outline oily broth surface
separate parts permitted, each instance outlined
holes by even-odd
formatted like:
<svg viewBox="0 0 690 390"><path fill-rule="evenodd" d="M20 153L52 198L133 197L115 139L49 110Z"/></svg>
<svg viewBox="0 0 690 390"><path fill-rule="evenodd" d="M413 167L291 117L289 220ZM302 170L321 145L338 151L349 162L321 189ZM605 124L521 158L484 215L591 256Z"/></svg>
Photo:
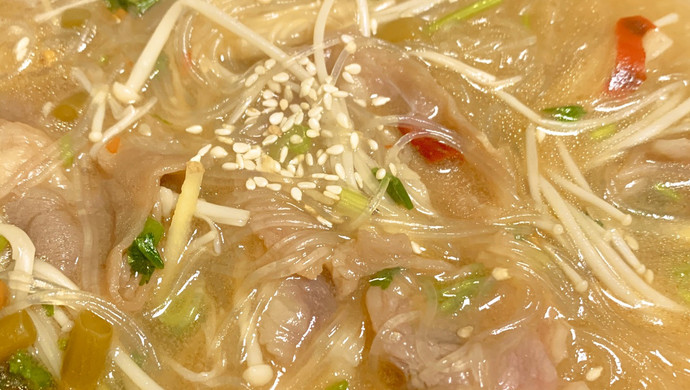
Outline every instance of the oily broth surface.
<svg viewBox="0 0 690 390"><path fill-rule="evenodd" d="M511 4L504 13L525 7L535 13L531 23L534 29L521 32L521 37L510 37L497 28L496 39L509 41L536 35L536 44L525 52L506 50L502 59L487 58L491 51L476 49L475 65L500 76L527 75L516 94L533 107L551 106L597 99L611 67L615 42L610 32L617 18L640 13L653 20L670 12L679 12L682 21L665 30L675 40L671 49L650 65L648 81L644 87L652 90L657 75L684 72L690 43L682 38L688 36L690 13L685 5L669 1L654 2L654 6L642 0L620 2L593 2L566 5L554 0ZM591 367L581 362L590 361L604 367L603 377L611 383L593 382L590 387L625 389L646 386L653 388L684 388L690 386L690 378L680 371L690 369L690 364L685 355L688 345L685 317L656 313L642 314L609 304L599 288L594 288L574 306L562 307L561 292L552 293L543 279L553 278L561 282L552 267L535 268L542 278L528 278L525 285L512 280L496 294L503 297L495 307L481 314L480 324L489 328L506 322L508 311L539 304L539 314L559 312L571 320L572 336L568 338L569 354L557 366L558 376L579 381ZM60 57L8 82L0 82L0 104L21 96L20 103L0 105L0 116L52 129L55 136L65 131L61 124L39 114L46 102L59 100L78 86L66 81L69 67L93 66L103 42L95 42L75 58ZM463 114L509 154L524 154L521 134L527 122L495 99L470 87L456 75L442 70L433 70L436 80L454 95ZM218 323L232 313L232 296L248 265L266 250L261 241L247 232L238 232L247 236L241 241L227 237L222 256L200 260L197 279L204 283L216 305L211 317ZM472 189L473 177L463 175L465 167L449 167L451 173L460 174L469 184L453 186L446 173L423 163L413 165L437 199L435 206L449 216L473 216L473 208L453 209L453 199L465 199L469 191L473 196L469 205L491 203L490 196L481 190ZM665 261L690 249L690 242L671 232L657 229L658 222L635 223L631 226L640 226L635 234L640 244L639 256L661 281L671 277ZM201 372L211 367L204 332L214 332L211 319L205 325L183 338L171 338L155 326L149 328L151 342L170 352L182 365ZM519 26L520 19L493 14L472 22L472 29L457 28L426 43L460 54L471 53L465 43L484 40L481 26ZM159 19L157 7L141 21L128 18L133 33L119 61L133 60L152 30L147 21ZM351 383L354 388L380 388L385 385L370 369L371 362L365 358ZM580 136L564 139L577 162L587 161L591 143ZM175 136L177 144L187 145L190 152L195 152L200 141L179 130ZM180 384L173 371L163 371L158 378L162 384L175 388ZM549 27L542 31L537 27L550 20L549 10L558 16L557 21L575 28ZM603 192L606 183L601 183L599 171L587 174L597 193ZM362 300L368 285L363 282L352 296L366 310ZM221 350L233 362L240 354L239 346ZM655 286L673 297L674 291L670 283L656 282ZM554 157L554 148L542 147L542 162ZM98 23L108 24L110 14L94 12ZM20 10L15 2L2 1L0 7L9 10ZM327 382L328 374L314 378L316 388ZM22 12L9 12L7 19L20 20ZM514 166L515 176L525 177L522 166ZM463 33L462 46L452 35ZM475 256L468 255L461 261L470 263ZM527 239L537 246L541 237ZM236 337L239 330L233 329L227 337ZM372 339L368 336L366 347L370 348ZM150 318L140 318L143 323L150 323ZM220 190L218 198L229 196ZM230 366L237 374L242 368ZM620 368L612 357L620 358ZM166 131L171 131L167 126L158 124ZM48 34L43 27L38 34ZM677 225L685 227L685 220Z"/></svg>

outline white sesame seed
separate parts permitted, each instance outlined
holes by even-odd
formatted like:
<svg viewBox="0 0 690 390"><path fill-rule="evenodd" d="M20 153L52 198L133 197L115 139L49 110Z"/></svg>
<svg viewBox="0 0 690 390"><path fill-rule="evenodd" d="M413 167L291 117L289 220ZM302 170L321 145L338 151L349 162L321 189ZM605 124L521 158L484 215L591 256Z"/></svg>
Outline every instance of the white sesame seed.
<svg viewBox="0 0 690 390"><path fill-rule="evenodd" d="M326 190L329 191L334 194L339 195L342 191L342 187L338 185L328 185L327 187L326 185Z"/></svg>
<svg viewBox="0 0 690 390"><path fill-rule="evenodd" d="M305 69L311 76L315 76L317 73L315 64L311 62L309 62L309 63L305 65Z"/></svg>
<svg viewBox="0 0 690 390"><path fill-rule="evenodd" d="M308 126L312 129L316 131L320 130L321 129L320 122L315 118L310 118L308 121Z"/></svg>
<svg viewBox="0 0 690 390"><path fill-rule="evenodd" d="M279 161L281 164L285 162L286 158L287 158L288 150L287 146L283 146L280 151L279 157Z"/></svg>
<svg viewBox="0 0 690 390"><path fill-rule="evenodd" d="M270 189L274 191L280 191L282 187L280 184L276 183L272 183L265 186L269 189Z"/></svg>
<svg viewBox="0 0 690 390"><path fill-rule="evenodd" d="M293 157L288 163L288 165L295 165L297 164L299 160L298 161L298 157Z"/></svg>
<svg viewBox="0 0 690 390"><path fill-rule="evenodd" d="M319 117L322 113L323 111L323 107L319 106L314 106L307 112L308 117L313 118Z"/></svg>
<svg viewBox="0 0 690 390"><path fill-rule="evenodd" d="M294 173L286 169L281 169L279 173L284 177L289 178L294 178Z"/></svg>
<svg viewBox="0 0 690 390"><path fill-rule="evenodd" d="M337 201L340 200L340 197L337 195L327 190L325 190L324 192L323 190L323 195L329 198Z"/></svg>
<svg viewBox="0 0 690 390"><path fill-rule="evenodd" d="M390 101L391 99L388 97L382 96L378 96L372 99L372 105L377 107L380 106L384 105Z"/></svg>
<svg viewBox="0 0 690 390"><path fill-rule="evenodd" d="M591 382L597 380L601 375L603 371L603 367L599 366L595 367L593 367L588 370L585 376L586 380Z"/></svg>
<svg viewBox="0 0 690 390"><path fill-rule="evenodd" d="M266 73L266 68L264 67L265 66L259 65L255 67L254 72L255 73L259 75L262 75Z"/></svg>
<svg viewBox="0 0 690 390"><path fill-rule="evenodd" d="M230 145L234 144L234 140L232 138L223 136L217 136L216 139L220 142Z"/></svg>
<svg viewBox="0 0 690 390"><path fill-rule="evenodd" d="M264 63L265 68L268 70L272 69L276 64L276 60L272 58L268 58Z"/></svg>
<svg viewBox="0 0 690 390"><path fill-rule="evenodd" d="M262 141L262 145L265 146L270 145L274 143L278 140L278 136L274 134L270 134Z"/></svg>
<svg viewBox="0 0 690 390"><path fill-rule="evenodd" d="M231 162L227 162L222 164L222 169L232 171L232 170L236 170L240 167L239 166L237 163Z"/></svg>
<svg viewBox="0 0 690 390"><path fill-rule="evenodd" d="M307 133L305 133L308 138L316 138L319 136L319 132L315 130L311 129L310 129L305 132Z"/></svg>
<svg viewBox="0 0 690 390"><path fill-rule="evenodd" d="M323 166L326 162L328 159L329 155L324 153L318 157L317 158L317 165L319 166Z"/></svg>
<svg viewBox="0 0 690 390"><path fill-rule="evenodd" d="M296 134L292 134L294 135L290 136L289 141L292 144L299 144L303 142L304 141L302 137Z"/></svg>
<svg viewBox="0 0 690 390"><path fill-rule="evenodd" d="M308 152L305 157L305 161L308 166L313 166L314 164L314 158L312 154Z"/></svg>
<svg viewBox="0 0 690 390"><path fill-rule="evenodd" d="M377 151L379 147L377 142L375 140L371 139L370 138L367 142L369 147L371 151Z"/></svg>
<svg viewBox="0 0 690 390"><path fill-rule="evenodd" d="M337 176L339 175L327 174L323 177L323 178L328 181L337 181L341 179Z"/></svg>
<svg viewBox="0 0 690 390"><path fill-rule="evenodd" d="M310 176L313 178L318 179L325 179L326 175L325 173L314 173Z"/></svg>
<svg viewBox="0 0 690 390"><path fill-rule="evenodd" d="M344 151L344 146L341 144L335 144L326 149L326 153L330 155L339 155L343 153Z"/></svg>
<svg viewBox="0 0 690 390"><path fill-rule="evenodd" d="M380 168L376 171L376 175L375 176L377 180L382 180L386 175L386 170L382 168Z"/></svg>
<svg viewBox="0 0 690 390"><path fill-rule="evenodd" d="M223 158L228 156L228 153L223 147L219 146L214 146L210 151L211 156L215 158Z"/></svg>
<svg viewBox="0 0 690 390"><path fill-rule="evenodd" d="M282 88L281 84L271 80L270 79L267 83L268 88L272 91L277 94L281 93L282 89Z"/></svg>
<svg viewBox="0 0 690 390"><path fill-rule="evenodd" d="M247 170L256 170L256 164L252 161L251 160L243 159L244 168Z"/></svg>
<svg viewBox="0 0 690 390"><path fill-rule="evenodd" d="M253 178L253 179L255 183L258 187L266 187L268 184L268 180L265 178L261 176L257 176Z"/></svg>
<svg viewBox="0 0 690 390"><path fill-rule="evenodd" d="M245 111L245 114L249 117L257 117L262 114L261 113L261 112L255 108L251 107Z"/></svg>
<svg viewBox="0 0 690 390"><path fill-rule="evenodd" d="M357 172L355 172L354 175L355 181L358 187L361 189L363 188L363 181L360 174Z"/></svg>
<svg viewBox="0 0 690 390"><path fill-rule="evenodd" d="M357 47L355 43L353 42L348 42L345 46L344 50L348 53L352 54L356 51Z"/></svg>
<svg viewBox="0 0 690 390"><path fill-rule="evenodd" d="M351 84L355 82L353 77L352 74L346 71L345 70L342 74L342 78L347 82Z"/></svg>
<svg viewBox="0 0 690 390"><path fill-rule="evenodd" d="M340 163L336 163L335 166L335 170L337 175L340 179L345 180L345 170L342 164Z"/></svg>
<svg viewBox="0 0 690 390"><path fill-rule="evenodd" d="M341 41L346 44L353 41L354 39L353 37L347 34L342 34L340 37Z"/></svg>
<svg viewBox="0 0 690 390"><path fill-rule="evenodd" d="M327 84L333 84L333 77L332 75L328 75L324 78L324 82Z"/></svg>
<svg viewBox="0 0 690 390"><path fill-rule="evenodd" d="M240 169L244 169L245 167L244 160L240 154L237 154L236 157L236 163L238 164L238 168Z"/></svg>
<svg viewBox="0 0 690 390"><path fill-rule="evenodd" d="M332 95L327 93L326 93L323 98L323 104L326 110L330 111L332 108Z"/></svg>
<svg viewBox="0 0 690 390"><path fill-rule="evenodd" d="M346 129L350 127L350 121L347 115L343 112L339 112L336 117L336 121L341 127L346 128Z"/></svg>
<svg viewBox="0 0 690 390"><path fill-rule="evenodd" d="M220 136L226 136L231 135L233 131L232 129L224 128L219 128L214 130L214 134Z"/></svg>
<svg viewBox="0 0 690 390"><path fill-rule="evenodd" d="M300 110L300 111L295 114L295 122L296 124L300 124L303 122L304 118L304 112Z"/></svg>
<svg viewBox="0 0 690 390"><path fill-rule="evenodd" d="M251 73L247 78L244 83L245 87L248 87L254 84L258 79L259 75L255 73Z"/></svg>
<svg viewBox="0 0 690 390"><path fill-rule="evenodd" d="M350 94L346 91L339 90L335 92L332 95L337 98L345 98L349 96Z"/></svg>
<svg viewBox="0 0 690 390"><path fill-rule="evenodd" d="M331 138L333 138L334 135L332 131L325 129L323 131L322 129L320 133L322 137Z"/></svg>
<svg viewBox="0 0 690 390"><path fill-rule="evenodd" d="M473 326L466 326L457 330L457 335L461 338L467 339L466 338L470 337L473 331Z"/></svg>
<svg viewBox="0 0 690 390"><path fill-rule="evenodd" d="M317 99L317 94L315 90L313 89L311 89L308 94L307 96L313 101L316 101Z"/></svg>
<svg viewBox="0 0 690 390"><path fill-rule="evenodd" d="M249 151L251 147L249 144L242 142L236 142L232 147L234 152L239 154L243 154Z"/></svg>
<svg viewBox="0 0 690 390"><path fill-rule="evenodd" d="M305 102L301 102L300 105L300 106L302 109L303 110L309 110L311 107L309 103Z"/></svg>
<svg viewBox="0 0 690 390"><path fill-rule="evenodd" d="M288 165L287 167L287 171L289 171L292 175L292 177L296 176L296 166L294 165Z"/></svg>
<svg viewBox="0 0 690 390"><path fill-rule="evenodd" d="M288 73L284 72L282 72L275 74L272 78L273 81L280 83L284 83L288 81L290 77Z"/></svg>
<svg viewBox="0 0 690 390"><path fill-rule="evenodd" d="M292 187L290 191L291 196L297 201L301 201L302 199L302 193L300 189L296 187Z"/></svg>
<svg viewBox="0 0 690 390"><path fill-rule="evenodd" d="M256 185L255 181L251 178L250 178L246 181L245 185L248 190L254 190L256 189Z"/></svg>
<svg viewBox="0 0 690 390"><path fill-rule="evenodd" d="M194 125L187 127L185 130L187 133L196 135L202 133L203 129L201 125Z"/></svg>
<svg viewBox="0 0 690 390"><path fill-rule="evenodd" d="M322 87L323 91L327 93L332 93L338 91L338 88L331 84L323 84Z"/></svg>
<svg viewBox="0 0 690 390"><path fill-rule="evenodd" d="M262 150L259 148L253 148L247 152L242 157L246 160L252 160L256 159L261 156Z"/></svg>
<svg viewBox="0 0 690 390"><path fill-rule="evenodd" d="M366 107L367 105L367 104L366 100L362 99L353 99L354 103L355 103L361 107Z"/></svg>
<svg viewBox="0 0 690 390"><path fill-rule="evenodd" d="M397 170L396 166L392 163L389 164L389 169L390 173L394 176L397 176Z"/></svg>
<svg viewBox="0 0 690 390"><path fill-rule="evenodd" d="M356 75L360 73L362 68L361 67L358 63L351 63L347 65L344 68L345 71L353 75Z"/></svg>
<svg viewBox="0 0 690 390"><path fill-rule="evenodd" d="M299 163L297 167L296 174L295 172L296 177L304 177L304 167L302 163Z"/></svg>
<svg viewBox="0 0 690 390"><path fill-rule="evenodd" d="M416 242L414 241L410 241L412 249L415 254L420 254L422 253L422 249L420 245Z"/></svg>
<svg viewBox="0 0 690 390"><path fill-rule="evenodd" d="M286 121L281 125L281 130L284 132L288 131L290 129L294 126L295 120L295 118L293 114L292 116L288 117Z"/></svg>
<svg viewBox="0 0 690 390"><path fill-rule="evenodd" d="M492 271L491 276L498 281L506 280L511 278L511 276L508 269L501 267L495 267Z"/></svg>
<svg viewBox="0 0 690 390"><path fill-rule="evenodd" d="M358 148L360 138L357 132L352 132L350 136L350 144L352 149L355 150Z"/></svg>
<svg viewBox="0 0 690 390"><path fill-rule="evenodd" d="M299 105L297 104L290 104L289 107L290 111L294 114L301 111L301 109Z"/></svg>
<svg viewBox="0 0 690 390"><path fill-rule="evenodd" d="M262 101L262 105L265 107L274 108L278 106L278 101L275 99L268 99Z"/></svg>
<svg viewBox="0 0 690 390"><path fill-rule="evenodd" d="M316 184L314 182L310 182L302 181L304 182L300 182L297 184L298 188L303 189L314 189L316 188Z"/></svg>
<svg viewBox="0 0 690 390"><path fill-rule="evenodd" d="M333 224L329 221L320 215L315 218L321 223L329 228L332 228L333 226Z"/></svg>
<svg viewBox="0 0 690 390"><path fill-rule="evenodd" d="M280 109L284 111L285 110L288 108L289 102L285 99L281 99L279 103Z"/></svg>
<svg viewBox="0 0 690 390"><path fill-rule="evenodd" d="M262 98L265 99L272 99L276 97L276 95L273 91L269 90L264 90L262 93Z"/></svg>
<svg viewBox="0 0 690 390"><path fill-rule="evenodd" d="M284 89L283 95L286 100L291 101L293 100L294 96L292 89L289 86Z"/></svg>
<svg viewBox="0 0 690 390"><path fill-rule="evenodd" d="M298 60L298 63L303 66L304 66L309 62L310 62L308 58L304 56L300 56Z"/></svg>

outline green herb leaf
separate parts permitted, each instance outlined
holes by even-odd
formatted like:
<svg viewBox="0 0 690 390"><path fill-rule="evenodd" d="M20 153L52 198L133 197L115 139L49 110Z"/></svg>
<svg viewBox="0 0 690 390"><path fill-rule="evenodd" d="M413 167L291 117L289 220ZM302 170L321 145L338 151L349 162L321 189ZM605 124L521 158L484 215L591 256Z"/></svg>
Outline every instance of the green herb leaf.
<svg viewBox="0 0 690 390"><path fill-rule="evenodd" d="M503 0L479 0L469 6L453 12L446 15L430 24L428 28L429 32L433 33L436 32L451 22L464 20L472 17L488 9L501 3Z"/></svg>
<svg viewBox="0 0 690 390"><path fill-rule="evenodd" d="M386 190L389 196L398 204L404 207L409 210L413 210L414 206L404 186L400 180L396 177L390 174L391 173L386 173L386 175L390 180ZM372 168L372 173L375 177L379 168Z"/></svg>
<svg viewBox="0 0 690 390"><path fill-rule="evenodd" d="M389 287L393 279L394 275L400 272L401 268L399 267L395 267L393 268L389 268L381 270L372 275L369 280L370 285L379 287L385 290Z"/></svg>
<svg viewBox="0 0 690 390"><path fill-rule="evenodd" d="M47 316L50 317L54 316L55 310L55 309L54 305L45 305L44 303L43 307Z"/></svg>
<svg viewBox="0 0 690 390"><path fill-rule="evenodd" d="M75 155L71 137L69 134L64 136L59 139L60 157L63 163L62 165L65 169L70 168L73 164Z"/></svg>
<svg viewBox="0 0 690 390"><path fill-rule="evenodd" d="M657 191L657 192L673 201L679 201L682 197L682 195L675 189L668 186L664 183L656 183L653 188Z"/></svg>
<svg viewBox="0 0 690 390"><path fill-rule="evenodd" d="M572 105L566 106L552 107L544 109L543 112L550 115L553 119L564 122L571 122L578 121L586 115L586 110L582 106L578 105Z"/></svg>
<svg viewBox="0 0 690 390"><path fill-rule="evenodd" d="M0 251L4 250L9 244L8 240L3 236L0 235Z"/></svg>
<svg viewBox="0 0 690 390"><path fill-rule="evenodd" d="M157 246L161 239L164 233L164 229L161 223L150 217L146 221L141 234L136 238L128 249L128 262L132 273L140 275L140 285L148 283L155 269L160 269L164 268L164 263L157 249Z"/></svg>
<svg viewBox="0 0 690 390"><path fill-rule="evenodd" d="M349 384L347 380L342 380L328 386L325 390L348 390L349 388Z"/></svg>
<svg viewBox="0 0 690 390"><path fill-rule="evenodd" d="M129 12L129 9L135 9L140 15L146 12L150 8L160 0L105 0L108 7L111 11L115 11L119 9L122 9Z"/></svg>
<svg viewBox="0 0 690 390"><path fill-rule="evenodd" d="M460 311L470 305L470 300L478 294L483 284L487 277L487 272L483 265L477 264L475 269L467 277L438 287L437 295L438 297L439 309L444 312L450 314Z"/></svg>
<svg viewBox="0 0 690 390"><path fill-rule="evenodd" d="M9 369L10 373L20 376L25 379L30 389L35 390L42 390L50 388L53 386L53 379L50 373L44 368L40 364L35 358L25 351L19 351L9 358Z"/></svg>

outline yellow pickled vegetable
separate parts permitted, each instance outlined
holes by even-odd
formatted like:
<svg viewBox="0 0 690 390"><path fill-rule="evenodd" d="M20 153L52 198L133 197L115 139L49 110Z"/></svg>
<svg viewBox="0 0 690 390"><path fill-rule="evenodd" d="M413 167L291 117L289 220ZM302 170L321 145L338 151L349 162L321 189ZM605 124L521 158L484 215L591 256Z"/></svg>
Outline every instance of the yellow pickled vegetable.
<svg viewBox="0 0 690 390"><path fill-rule="evenodd" d="M96 389L99 380L103 375L112 337L112 327L108 322L87 310L80 313L70 334L62 365L62 389L87 390Z"/></svg>
<svg viewBox="0 0 690 390"><path fill-rule="evenodd" d="M36 340L37 335L35 327L29 315L26 311L22 311L11 314L0 319L0 361L4 361L17 351L31 346Z"/></svg>

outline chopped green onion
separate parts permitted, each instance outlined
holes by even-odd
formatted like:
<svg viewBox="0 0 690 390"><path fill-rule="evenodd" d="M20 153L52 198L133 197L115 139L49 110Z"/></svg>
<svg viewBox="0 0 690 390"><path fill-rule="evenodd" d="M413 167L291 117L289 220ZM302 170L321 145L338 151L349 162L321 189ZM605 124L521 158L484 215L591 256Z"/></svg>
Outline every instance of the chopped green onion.
<svg viewBox="0 0 690 390"><path fill-rule="evenodd" d="M652 187L662 195L670 199L670 200L677 201L681 199L682 195L676 190L668 186L664 183L657 183Z"/></svg>
<svg viewBox="0 0 690 390"><path fill-rule="evenodd" d="M312 141L311 138L307 137L306 133L309 129L308 127L301 125L294 125L291 129L283 133L276 142L272 144L269 151L269 156L278 161L283 147L288 147L289 156L294 156L307 153L310 149L312 145ZM298 138L299 142L293 142L293 140Z"/></svg>
<svg viewBox="0 0 690 390"><path fill-rule="evenodd" d="M347 380L342 380L328 386L325 390L348 390L349 388L349 384Z"/></svg>
<svg viewBox="0 0 690 390"><path fill-rule="evenodd" d="M164 229L161 223L151 217L147 217L144 228L137 238L134 239L131 246L127 249L128 261L132 273L141 277L140 281L140 285L148 283L155 269L164 269L164 263L158 251L157 247L164 233Z"/></svg>
<svg viewBox="0 0 690 390"><path fill-rule="evenodd" d="M390 178L390 181L386 189L389 196L398 204L404 207L409 210L413 210L414 206L404 186L400 180L396 177L390 174L391 173L386 173L386 177ZM372 168L372 174L376 175L378 168Z"/></svg>
<svg viewBox="0 0 690 390"><path fill-rule="evenodd" d="M572 122L577 121L584 117L587 112L582 106L578 105L572 105L568 106L551 107L541 110L545 113L550 115L553 119L564 122Z"/></svg>
<svg viewBox="0 0 690 390"><path fill-rule="evenodd" d="M372 286L376 286L382 289L387 289L390 285L393 279L394 275L400 272L401 268L399 267L395 267L393 268L389 268L381 270L372 275L369 280L369 284Z"/></svg>
<svg viewBox="0 0 690 390"><path fill-rule="evenodd" d="M69 134L60 138L59 141L60 157L63 163L63 167L67 169L73 165L75 155L71 137Z"/></svg>
<svg viewBox="0 0 690 390"><path fill-rule="evenodd" d="M0 235L0 251L4 250L8 245L9 243L7 239L3 236Z"/></svg>
<svg viewBox="0 0 690 390"><path fill-rule="evenodd" d="M91 16L91 14L89 10L82 8L72 8L66 10L62 13L61 20L61 27L66 28L74 29L83 27Z"/></svg>
<svg viewBox="0 0 690 390"><path fill-rule="evenodd" d="M105 0L109 9L113 11L120 9L127 11L131 8L134 8L140 15L146 12L150 8L160 0Z"/></svg>
<svg viewBox="0 0 690 390"><path fill-rule="evenodd" d="M369 204L369 198L361 192L347 188L344 188L340 194L340 199L336 205L337 209L342 213L353 218L358 216L365 212Z"/></svg>
<svg viewBox="0 0 690 390"><path fill-rule="evenodd" d="M172 301L158 317L159 321L163 324L175 335L182 336L188 333L194 326L200 322L204 311L207 296L203 286L195 286L194 288L188 287L179 294L172 297Z"/></svg>
<svg viewBox="0 0 690 390"><path fill-rule="evenodd" d="M590 134L591 139L598 141L602 141L609 138L616 133L618 129L615 123L610 124L606 125L592 131Z"/></svg>
<svg viewBox="0 0 690 390"><path fill-rule="evenodd" d="M55 308L54 305L45 305L45 304L41 306L44 308L45 312L48 317L53 317L55 312Z"/></svg>
<svg viewBox="0 0 690 390"><path fill-rule="evenodd" d="M8 362L10 373L20 376L24 379L31 390L43 390L53 387L53 379L51 375L34 357L24 350L22 350L11 356Z"/></svg>
<svg viewBox="0 0 690 390"><path fill-rule="evenodd" d="M62 100L51 112L52 116L61 121L66 122L72 122L78 118L81 110L85 104L89 96L89 94L85 91L80 91Z"/></svg>
<svg viewBox="0 0 690 390"><path fill-rule="evenodd" d="M456 21L464 20L472 17L488 9L501 3L503 0L479 0L469 6L453 12L444 16L430 24L428 28L429 32L434 33L450 23Z"/></svg>
<svg viewBox="0 0 690 390"><path fill-rule="evenodd" d="M483 283L486 279L487 272L482 264L477 264L475 269L466 277L449 285L441 285L437 293L439 306L440 310L446 313L451 314L462 310L470 304L470 299L477 295Z"/></svg>
<svg viewBox="0 0 690 390"><path fill-rule="evenodd" d="M74 326L71 332L63 360L61 372L62 376L62 388L73 389L95 389L99 380L104 372L112 338L113 330L110 324L90 311L86 310L81 312L75 321Z"/></svg>
<svg viewBox="0 0 690 390"><path fill-rule="evenodd" d="M62 338L59 338L57 344L58 344L58 348L62 351L65 351L67 347L68 343L68 338L64 337L60 337Z"/></svg>
<svg viewBox="0 0 690 390"><path fill-rule="evenodd" d="M35 327L28 313L24 310L6 316L0 319L0 345L0 361L4 361L14 353L21 349L27 348L32 345L36 341L37 335Z"/></svg>

